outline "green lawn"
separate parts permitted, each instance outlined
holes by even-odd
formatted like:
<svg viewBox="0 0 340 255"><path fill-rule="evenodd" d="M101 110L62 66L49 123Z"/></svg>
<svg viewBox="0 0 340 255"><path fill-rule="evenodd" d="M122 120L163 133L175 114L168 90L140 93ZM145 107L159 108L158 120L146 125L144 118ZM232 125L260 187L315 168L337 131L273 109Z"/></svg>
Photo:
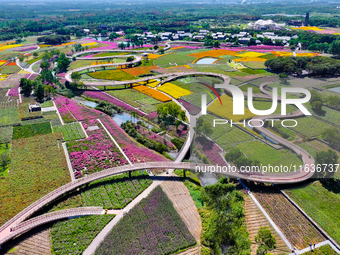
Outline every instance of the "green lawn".
<svg viewBox="0 0 340 255"><path fill-rule="evenodd" d="M265 66L263 61L244 61L240 63L244 64L243 65L249 68L254 69L263 69L267 67Z"/></svg>
<svg viewBox="0 0 340 255"><path fill-rule="evenodd" d="M0 126L7 126L16 125L20 124L21 121L20 120L18 108L3 108L1 109L0 110Z"/></svg>
<svg viewBox="0 0 340 255"><path fill-rule="evenodd" d="M43 103L41 105L42 108L51 107L53 107L54 106L53 101L49 100L47 101L46 101Z"/></svg>
<svg viewBox="0 0 340 255"><path fill-rule="evenodd" d="M322 107L322 111L321 113L317 113L313 111L309 103L305 103L307 104L304 104L313 116L320 118L323 120L330 122L339 126L340 126L340 111L331 109L332 108L326 107Z"/></svg>
<svg viewBox="0 0 340 255"><path fill-rule="evenodd" d="M13 129L13 139L17 139L30 137L39 135L43 135L47 134L52 133L50 122L42 122L44 123L30 124L31 125L15 126Z"/></svg>
<svg viewBox="0 0 340 255"><path fill-rule="evenodd" d="M17 73L20 69L21 68L15 65L12 66L6 66L0 69L0 73L5 74L12 74Z"/></svg>
<svg viewBox="0 0 340 255"><path fill-rule="evenodd" d="M125 102L134 107L138 108L144 112L149 113L153 112L157 110L157 105L161 103L161 102L138 91L134 89L128 89L117 90L113 90L105 91L109 94Z"/></svg>
<svg viewBox="0 0 340 255"><path fill-rule="evenodd" d="M187 56L187 54L191 54L188 52L180 52L176 53L165 55L154 60L154 65L157 65L164 68L166 67L175 66L172 64L176 63L178 65L183 65L192 63L196 58L191 56ZM169 64L171 63L172 65Z"/></svg>
<svg viewBox="0 0 340 255"><path fill-rule="evenodd" d="M230 127L230 124L220 124L222 125L217 125L214 127L212 127L212 133L208 136L212 139L226 151L228 151L232 148L234 147L233 144L238 143L249 141L253 141L254 137L236 127ZM213 120L218 118L209 114L202 117L212 125L213 125Z"/></svg>
<svg viewBox="0 0 340 255"><path fill-rule="evenodd" d="M61 186L71 181L70 175L65 158L64 152L61 148L62 135L58 133L13 140L12 143L11 160L10 171L7 177L0 179L0 226L22 210L43 196Z"/></svg>
<svg viewBox="0 0 340 255"><path fill-rule="evenodd" d="M248 84L244 84L246 85L243 85L239 87L242 91L247 92L248 92L248 88L250 87L252 88L252 92L255 94L262 94L261 89L260 91L259 87L252 85Z"/></svg>
<svg viewBox="0 0 340 255"><path fill-rule="evenodd" d="M281 165L290 167L291 164L296 166L297 170L302 162L298 157L298 156L289 150L285 149L276 150L268 145L259 141L250 141L252 142L242 143L236 146L248 157L254 160L259 160L261 164L275 166L279 166ZM292 171L294 170L292 166Z"/></svg>
<svg viewBox="0 0 340 255"><path fill-rule="evenodd" d="M117 69L116 70L112 70L98 71L90 73L86 73L93 78L97 79L108 80L114 80L118 81L131 80L136 79L136 77L129 74L121 70Z"/></svg>
<svg viewBox="0 0 340 255"><path fill-rule="evenodd" d="M308 138L317 137L325 130L327 129L334 128L333 126L327 123L317 119L310 116L305 117L296 119L298 123L296 127L289 128Z"/></svg>
<svg viewBox="0 0 340 255"><path fill-rule="evenodd" d="M12 139L13 129L13 127L12 126L8 126L6 127L0 127L0 141L4 142L9 141Z"/></svg>
<svg viewBox="0 0 340 255"><path fill-rule="evenodd" d="M85 135L80 123L76 122L74 123L73 123L65 125L53 126L53 132L62 132L64 138L64 142L65 141L77 140L85 138Z"/></svg>
<svg viewBox="0 0 340 255"><path fill-rule="evenodd" d="M338 187L337 191L333 192L325 187L319 182L315 182L308 185L286 190L285 191L307 214L337 242L340 243L340 230L338 226L340 225L340 201L339 184L333 183L333 188Z"/></svg>

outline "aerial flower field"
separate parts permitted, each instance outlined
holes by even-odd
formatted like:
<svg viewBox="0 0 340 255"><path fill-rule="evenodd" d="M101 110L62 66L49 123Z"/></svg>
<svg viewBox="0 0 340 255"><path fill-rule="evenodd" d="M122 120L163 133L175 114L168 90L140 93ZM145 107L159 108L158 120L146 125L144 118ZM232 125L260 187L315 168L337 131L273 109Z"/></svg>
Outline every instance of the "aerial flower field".
<svg viewBox="0 0 340 255"><path fill-rule="evenodd" d="M80 141L68 142L67 147L72 166L75 173L76 178L83 176L85 174L89 174L100 171L104 169L127 164L128 162L110 138L97 120L90 120L86 123L82 123L85 129L89 136L84 140ZM91 126L99 128L95 130L87 129Z"/></svg>
<svg viewBox="0 0 340 255"><path fill-rule="evenodd" d="M151 70L156 69L159 67L154 65L152 66L135 67L126 69L122 70L130 75L135 76L137 76L145 74L150 74L151 72Z"/></svg>
<svg viewBox="0 0 340 255"><path fill-rule="evenodd" d="M188 56L198 57L196 58L211 57L217 57L215 58L226 55L235 56L238 54L236 51L221 49L217 49L219 50L213 50L201 52L191 54Z"/></svg>
<svg viewBox="0 0 340 255"><path fill-rule="evenodd" d="M189 231L169 199L159 185L152 191L148 197L144 198L141 202L131 209L129 213L115 225L97 249L95 254L133 254L146 254L150 255L163 254L173 254L182 249L195 245L196 241Z"/></svg>
<svg viewBox="0 0 340 255"><path fill-rule="evenodd" d="M8 45L0 46L0 52L7 49L17 48L18 47L23 46L23 44L10 44L12 45Z"/></svg>
<svg viewBox="0 0 340 255"><path fill-rule="evenodd" d="M134 89L154 98L162 102L165 102L173 100L169 97L158 91L154 89L150 88L149 87L140 85L141 86L137 86L133 87Z"/></svg>
<svg viewBox="0 0 340 255"><path fill-rule="evenodd" d="M190 95L190 91L182 88L174 84L170 83L165 83L165 84L157 88L159 90L166 93L167 94L176 99L181 98L179 97Z"/></svg>

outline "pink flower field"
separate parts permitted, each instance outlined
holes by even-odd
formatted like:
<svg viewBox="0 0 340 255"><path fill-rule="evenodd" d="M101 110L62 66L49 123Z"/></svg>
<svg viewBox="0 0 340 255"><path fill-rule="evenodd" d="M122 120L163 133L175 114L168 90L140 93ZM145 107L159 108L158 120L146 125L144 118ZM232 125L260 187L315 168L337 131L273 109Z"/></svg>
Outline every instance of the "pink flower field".
<svg viewBox="0 0 340 255"><path fill-rule="evenodd" d="M86 97L96 100L103 101L107 101L117 106L122 108L127 111L136 111L140 116L144 116L145 114L142 112L134 108L128 104L113 97L114 96L109 95L104 92L97 90L99 91L86 91L82 94Z"/></svg>
<svg viewBox="0 0 340 255"><path fill-rule="evenodd" d="M59 96L55 99L55 103L57 107L59 112L65 123L70 123L70 122L87 120L101 118L99 117L105 116L105 114L97 110L85 107L78 104L74 101L65 97L61 96Z"/></svg>
<svg viewBox="0 0 340 255"><path fill-rule="evenodd" d="M101 120L107 129L121 147L127 156L133 163L143 162L164 161L168 161L165 157L147 148L142 146L133 140L126 134L124 130L117 125L109 116L105 116L107 117L101 119Z"/></svg>
<svg viewBox="0 0 340 255"><path fill-rule="evenodd" d="M75 177L79 178L83 176L83 174L89 174L109 168L124 165L128 163L128 162L110 138L102 127L98 120L88 120L87 123L83 123L84 128L88 128L88 126L98 126L99 129L91 131L87 129L86 131L89 136L84 140L80 141L76 141L67 143L67 146L72 166L75 173Z"/></svg>
<svg viewBox="0 0 340 255"><path fill-rule="evenodd" d="M203 154L209 159L210 163L216 165L224 166L228 165L226 163L220 154L222 151L213 141L209 140L204 137L196 137L194 141L194 143L199 152Z"/></svg>

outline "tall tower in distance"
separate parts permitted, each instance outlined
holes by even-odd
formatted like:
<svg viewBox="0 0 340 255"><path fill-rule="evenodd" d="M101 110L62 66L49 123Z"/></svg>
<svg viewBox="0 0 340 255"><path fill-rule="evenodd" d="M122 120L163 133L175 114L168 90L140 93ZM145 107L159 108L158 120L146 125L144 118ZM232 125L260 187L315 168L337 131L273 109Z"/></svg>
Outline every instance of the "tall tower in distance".
<svg viewBox="0 0 340 255"><path fill-rule="evenodd" d="M307 12L305 18L304 26L308 26L309 20L309 12Z"/></svg>

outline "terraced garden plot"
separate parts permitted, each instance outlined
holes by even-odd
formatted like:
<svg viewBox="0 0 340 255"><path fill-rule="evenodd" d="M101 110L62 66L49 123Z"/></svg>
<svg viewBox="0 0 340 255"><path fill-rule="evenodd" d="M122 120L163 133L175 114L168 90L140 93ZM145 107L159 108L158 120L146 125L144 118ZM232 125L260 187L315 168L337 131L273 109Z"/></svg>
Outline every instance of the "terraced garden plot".
<svg viewBox="0 0 340 255"><path fill-rule="evenodd" d="M152 66L148 66L136 67L125 69L123 71L133 76L137 76L145 74L150 74L151 72L151 70L159 68L159 67L154 65Z"/></svg>
<svg viewBox="0 0 340 255"><path fill-rule="evenodd" d="M254 202L250 196L245 196L245 212L246 228L249 233L249 235L251 242L251 255L256 255L256 251L259 245L255 241L255 237L257 234L260 227L268 227L276 239L276 249L270 252L276 255L285 255L291 253L288 247L269 222Z"/></svg>
<svg viewBox="0 0 340 255"><path fill-rule="evenodd" d="M196 58L197 57L187 56L188 52L178 52L176 53L165 55L154 60L154 65L156 65L164 68L174 66L175 62L178 65L184 65L190 63L192 63Z"/></svg>
<svg viewBox="0 0 340 255"><path fill-rule="evenodd" d="M247 92L248 92L248 88L250 87L252 88L252 92L255 94L262 94L261 89L260 91L259 87L252 85L248 84L244 84L246 85L243 85L239 87L242 91Z"/></svg>
<svg viewBox="0 0 340 255"><path fill-rule="evenodd" d="M174 207L187 227L190 232L195 238L198 243L200 242L200 239L202 228L201 218L194 202L188 190L184 184L179 178L172 174L174 176L171 180L163 182L161 186L163 190L174 206Z"/></svg>
<svg viewBox="0 0 340 255"><path fill-rule="evenodd" d="M241 63L248 68L255 69L264 69L267 67L265 66L263 61L242 61Z"/></svg>
<svg viewBox="0 0 340 255"><path fill-rule="evenodd" d="M314 182L310 184L285 190L289 197L295 201L313 220L331 236L336 242L340 243L340 231L337 226L340 224L340 194L337 192L333 192L319 182ZM333 183L332 188L336 189L336 186L339 190L339 184Z"/></svg>
<svg viewBox="0 0 340 255"><path fill-rule="evenodd" d="M29 124L31 125L15 126L13 129L13 139L27 138L28 137L43 135L52 133L50 122L43 122L45 123Z"/></svg>
<svg viewBox="0 0 340 255"><path fill-rule="evenodd" d="M230 127L230 124L224 124L220 125L217 125L211 129L213 130L213 131L209 137L212 139L226 151L227 151L235 146L232 145L235 144L249 141L253 141L254 139L252 136L236 127ZM212 125L213 125L213 120L218 118L209 114L202 117Z"/></svg>
<svg viewBox="0 0 340 255"><path fill-rule="evenodd" d="M0 180L0 212L0 226L29 205L48 193L71 181L69 172L66 161L64 152L61 146L62 135L59 133L45 135L13 140L12 144L10 172L6 178Z"/></svg>
<svg viewBox="0 0 340 255"><path fill-rule="evenodd" d="M98 71L90 73L86 73L93 78L97 79L108 80L114 80L119 81L132 80L137 78L119 69L115 69L117 70L112 70Z"/></svg>
<svg viewBox="0 0 340 255"><path fill-rule="evenodd" d="M132 87L136 90L142 93L152 97L157 100L161 101L162 102L167 102L173 100L170 97L154 89L152 89L148 87L140 85L141 86L138 86Z"/></svg>
<svg viewBox="0 0 340 255"><path fill-rule="evenodd" d="M333 126L327 123L317 119L310 116L305 117L296 119L298 123L296 127L291 127L292 130L308 138L316 137L320 136L323 131L327 129L334 128Z"/></svg>
<svg viewBox="0 0 340 255"><path fill-rule="evenodd" d="M181 98L179 97L190 95L190 91L182 88L171 83L165 83L165 84L157 88L159 90L164 92L172 97L176 99Z"/></svg>
<svg viewBox="0 0 340 255"><path fill-rule="evenodd" d="M107 57L119 55L126 55L130 53L126 52L102 52L98 54L93 55L95 56L93 57Z"/></svg>
<svg viewBox="0 0 340 255"><path fill-rule="evenodd" d="M207 109L210 112L218 116L231 120L231 119L235 122L237 122L244 119L249 119L255 116L248 108L244 108L244 115L233 115L233 110L232 108L233 102L231 97L225 94L224 93L221 97L222 105L220 104L219 100L215 100L215 102L209 105Z"/></svg>
<svg viewBox="0 0 340 255"><path fill-rule="evenodd" d="M68 141L77 140L85 138L85 135L82 129L81 124L77 122L78 123L73 123L65 125L53 126L53 132L61 132L63 133L64 141Z"/></svg>
<svg viewBox="0 0 340 255"><path fill-rule="evenodd" d="M46 101L43 103L41 105L42 108L51 107L53 107L54 106L53 101L49 100L47 101Z"/></svg>
<svg viewBox="0 0 340 255"><path fill-rule="evenodd" d="M42 112L42 118L31 119L29 120L25 120L20 123L23 125L28 125L40 123L46 122L50 122L52 126L57 125L61 125L60 119L59 118L56 112L57 111L51 111L49 112Z"/></svg>
<svg viewBox="0 0 340 255"><path fill-rule="evenodd" d="M302 164L302 161L298 158L296 154L295 154L289 150L285 149L276 150L268 145L259 141L252 141L236 145L246 156L254 160L254 159L259 160L261 164L275 166L280 166L281 164L284 166L288 166L288 169L292 165L296 165L298 170L298 166ZM294 168L292 166L291 171L294 171Z"/></svg>
<svg viewBox="0 0 340 255"><path fill-rule="evenodd" d="M68 150L70 159L74 172L76 178L80 178L85 174L89 174L100 171L104 169L127 164L128 162L124 156L117 147L97 120L90 120L82 123L88 135L88 136L85 140L75 141L68 142L66 145ZM99 128L95 130L89 130L88 127L90 126L96 126Z"/></svg>
<svg viewBox="0 0 340 255"><path fill-rule="evenodd" d="M66 220L55 223L51 229L51 235L54 254L59 255L69 254L73 255L78 254L82 254L83 252L98 234L114 217L114 215L94 215L90 216L85 216Z"/></svg>
<svg viewBox="0 0 340 255"><path fill-rule="evenodd" d="M94 253L97 254L106 254L113 253L117 255L130 253L133 254L169 254L174 253L182 249L192 246L196 244L196 240L190 233L178 214L168 197L164 193L159 185L145 198L138 204L125 216L115 225Z"/></svg>
<svg viewBox="0 0 340 255"><path fill-rule="evenodd" d="M0 88L12 88L18 85L20 81L21 78L24 78L28 75L26 74L10 74L6 79L1 81L1 78L0 81Z"/></svg>
<svg viewBox="0 0 340 255"><path fill-rule="evenodd" d="M81 195L83 203L83 206L101 206L106 209L122 209L128 204L150 185L151 185L152 181L146 172L142 173L142 171L131 172L131 180L128 173L107 178L97 181L91 183L82 191Z"/></svg>
<svg viewBox="0 0 340 255"><path fill-rule="evenodd" d="M267 100L258 98L253 100L253 105L255 109L260 110L267 110L271 108L272 106L272 101ZM287 105L286 108L286 112L289 113L295 112L297 109L295 106L291 105ZM277 107L273 114L280 114L281 112L281 104L279 103L278 102ZM245 106L249 107L248 106L248 100L245 100ZM297 120L298 122L300 121L298 120Z"/></svg>
<svg viewBox="0 0 340 255"><path fill-rule="evenodd" d="M208 160L210 164L222 166L226 166L227 164L224 159L223 152L216 144L216 143L210 140L209 140L204 136L196 136L194 142L195 147L197 150L201 155L205 155Z"/></svg>
<svg viewBox="0 0 340 255"><path fill-rule="evenodd" d="M262 191L258 192L251 189L256 198L260 203L269 215L274 222L280 229L291 244L299 249L309 247L309 243L318 243L326 240L301 213L274 187L260 187Z"/></svg>
<svg viewBox="0 0 340 255"><path fill-rule="evenodd" d="M0 127L0 141L4 142L5 141L10 141L12 140L13 128L12 126L8 126L6 127Z"/></svg>
<svg viewBox="0 0 340 255"><path fill-rule="evenodd" d="M135 100L135 101L141 105L141 107L139 107L140 110L148 114L154 112L155 110L156 112L158 107L161 103L161 102L153 98L149 97L145 98L143 98Z"/></svg>
<svg viewBox="0 0 340 255"><path fill-rule="evenodd" d="M134 89L123 89L121 90L107 91L107 93L125 102L134 107L139 108L143 106L144 104L149 105L160 103L161 102L140 92ZM141 102L141 103L137 103L140 102Z"/></svg>
<svg viewBox="0 0 340 255"><path fill-rule="evenodd" d="M313 116L320 118L325 121L328 122L332 123L336 125L340 126L340 111L331 109L331 108L323 106L322 109L323 113L322 114L318 114L313 111L309 103L305 103L307 104L304 104Z"/></svg>
<svg viewBox="0 0 340 255"><path fill-rule="evenodd" d="M227 64L210 65L196 64L190 64L190 68L191 67L195 69L200 72L208 72L227 75L230 73L228 71L234 69Z"/></svg>
<svg viewBox="0 0 340 255"><path fill-rule="evenodd" d="M49 224L37 227L21 235L10 242L4 244L2 247L3 254L9 255L23 255L21 254L30 255L52 255L51 250L51 244L50 231Z"/></svg>
<svg viewBox="0 0 340 255"><path fill-rule="evenodd" d="M14 74L18 72L20 69L21 71L20 67L19 67L15 65L8 65L0 69L0 72L3 74Z"/></svg>
<svg viewBox="0 0 340 255"><path fill-rule="evenodd" d="M8 126L19 125L21 122L19 115L19 113L18 108L14 107L8 108L4 108L0 107L0 126Z"/></svg>
<svg viewBox="0 0 340 255"><path fill-rule="evenodd" d="M35 103L35 101L28 99L24 99L24 102L19 104L19 115L21 120L27 120L31 119L40 118L42 117L42 112L40 111L29 112L29 104L31 103Z"/></svg>

